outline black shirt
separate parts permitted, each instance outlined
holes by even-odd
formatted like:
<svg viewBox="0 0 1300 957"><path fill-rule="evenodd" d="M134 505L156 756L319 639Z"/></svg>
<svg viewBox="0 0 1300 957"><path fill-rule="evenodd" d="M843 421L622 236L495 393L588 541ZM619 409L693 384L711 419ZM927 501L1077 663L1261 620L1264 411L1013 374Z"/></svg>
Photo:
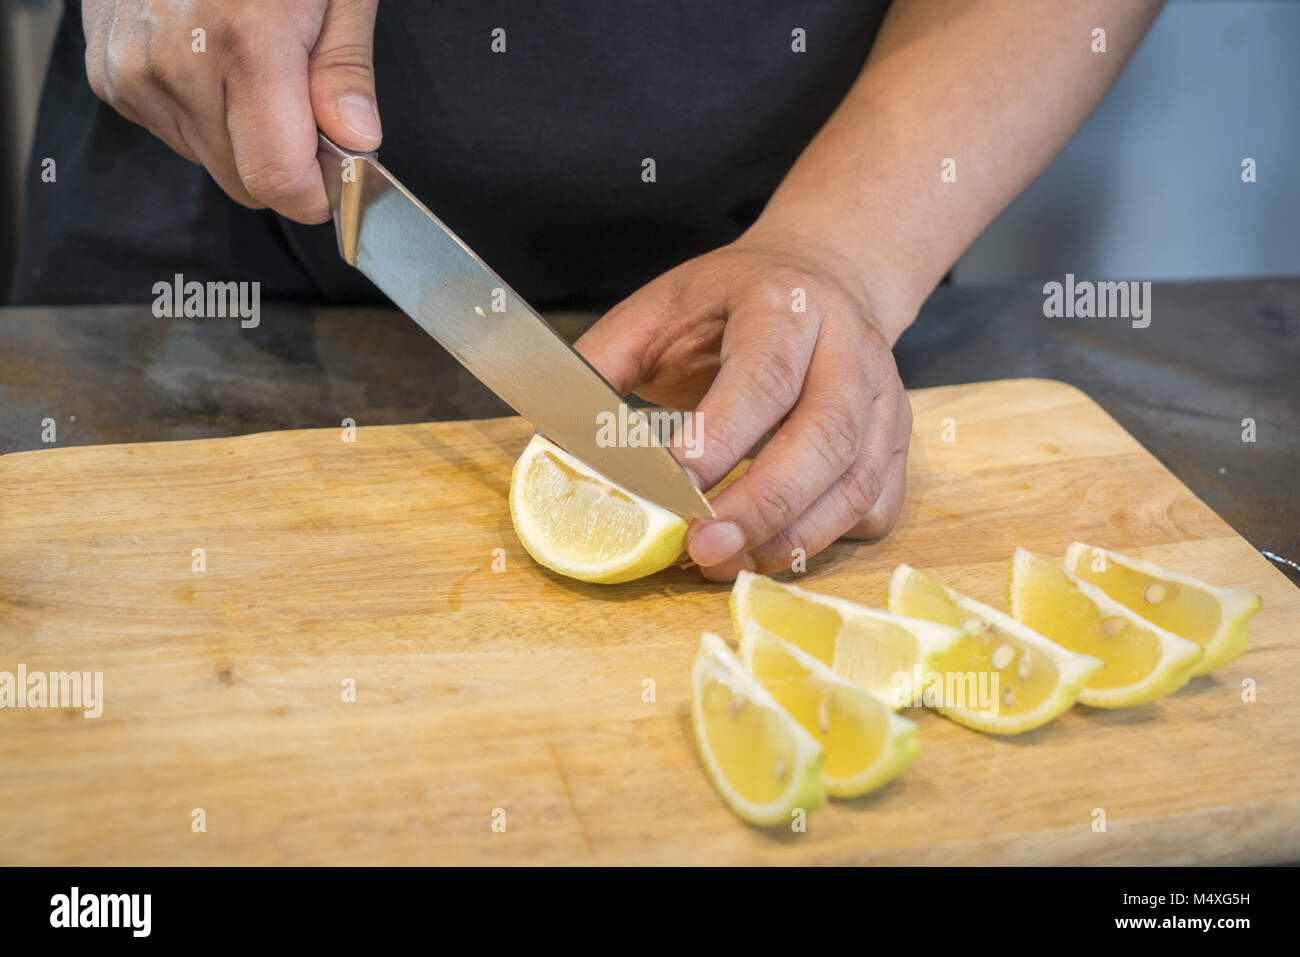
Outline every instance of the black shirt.
<svg viewBox="0 0 1300 957"><path fill-rule="evenodd" d="M385 136L379 155L385 165L525 297L541 308L606 307L683 260L730 241L752 222L780 180L856 79L888 0L703 0L657 4L612 0L428 2L383 0L374 35L377 96ZM43 94L29 171L28 202L12 296L15 304L144 302L158 280L261 280L263 298L356 303L383 300L366 278L339 261L332 226L301 226L266 210L250 211L229 200L207 173L97 99L86 81L80 3L70 0L58 34ZM55 183L41 182L41 161L48 156L57 162ZM506 53L491 51L492 30L506 30ZM792 30L805 30L806 52L792 51ZM644 159L654 158L656 182L642 181Z"/></svg>

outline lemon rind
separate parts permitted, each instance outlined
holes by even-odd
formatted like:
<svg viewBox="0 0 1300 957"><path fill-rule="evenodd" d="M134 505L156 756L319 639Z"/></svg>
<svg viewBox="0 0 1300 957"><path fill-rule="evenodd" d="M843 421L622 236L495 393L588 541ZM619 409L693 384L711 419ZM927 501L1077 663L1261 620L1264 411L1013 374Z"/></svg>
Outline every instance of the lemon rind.
<svg viewBox="0 0 1300 957"><path fill-rule="evenodd" d="M1055 691L1034 709L1012 716L981 716L977 709L940 706L935 709L948 718L970 729L993 734L1019 734L1045 725L1073 706L1087 680L1103 667L1104 663L1095 658L1070 651L1007 615L937 582L953 602L964 610L997 626L1012 637L1031 645L1050 657L1057 668L1059 678ZM895 570L887 587L887 601L892 612L901 604L902 581L913 573L927 577L907 564L900 564Z"/></svg>
<svg viewBox="0 0 1300 957"><path fill-rule="evenodd" d="M535 434L515 464L512 473L509 506L517 537L530 556L540 564L564 576L591 583L616 584L651 575L672 564L683 551L688 523L676 514L638 496L602 475L539 434ZM536 533L537 525L520 502L521 477L532 460L542 454L550 454L572 470L612 488L636 502L647 515L647 529L637 546L617 558L598 564L586 564L573 561L561 553L542 547L543 536ZM674 525L680 526L676 533L672 531Z"/></svg>
<svg viewBox="0 0 1300 957"><path fill-rule="evenodd" d="M1065 553L1065 570L1071 573L1078 565L1078 559L1092 553L1094 548L1106 554L1106 561L1157 578L1200 589L1214 595L1223 611L1218 629L1203 646L1205 653L1190 676L1206 675L1241 657L1249 640L1248 623L1251 617L1263 607L1263 599L1253 592L1240 588L1229 588L1207 582L1139 558L1080 542L1071 542ZM1143 613L1129 608L1139 618Z"/></svg>
<svg viewBox="0 0 1300 957"><path fill-rule="evenodd" d="M1152 702L1169 694L1186 684L1193 675L1193 669L1203 656L1202 647L1146 620L1096 586L1080 579L1067 568L1062 568L1068 580L1106 616L1123 618L1153 634L1161 645L1161 656L1147 676L1129 685L1106 689L1090 689L1085 685L1080 692L1078 701L1090 707L1109 708L1129 707ZM1044 556L1036 556L1024 548L1017 548L1011 562L1008 589L1012 617L1020 621L1018 591L1015 586L1017 570L1035 557L1051 562Z"/></svg>
<svg viewBox="0 0 1300 957"><path fill-rule="evenodd" d="M743 666L739 659L718 635L704 631L692 669L692 725L697 748L706 773L715 790L732 812L748 823L763 827L790 823L793 809L800 808L810 814L825 804L827 792L823 769L824 749L762 686ZM789 787L776 801L761 806L745 799L731 786L712 755L699 703L700 691L705 680L717 680L738 695L761 707L776 710L795 739L797 758Z"/></svg>

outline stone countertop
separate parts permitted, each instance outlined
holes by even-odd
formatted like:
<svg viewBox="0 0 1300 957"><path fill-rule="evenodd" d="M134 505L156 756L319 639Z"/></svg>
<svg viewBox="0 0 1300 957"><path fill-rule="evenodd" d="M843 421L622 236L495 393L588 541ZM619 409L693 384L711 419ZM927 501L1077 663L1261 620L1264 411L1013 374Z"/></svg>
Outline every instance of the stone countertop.
<svg viewBox="0 0 1300 957"><path fill-rule="evenodd" d="M1300 279L1152 284L1150 326L1136 329L1125 319L1045 319L1041 284L939 288L894 351L908 388L1026 376L1063 380L1084 390L1253 545L1300 563L1300 500L1295 485L1300 458ZM365 425L510 415L510 410L397 311L264 304L259 327L245 330L233 319L158 319L147 306L0 308L0 453L43 448L42 420L54 419L58 446L216 437L279 429L337 427L345 416ZM550 315L559 331L573 339L595 318L592 314ZM1254 419L1255 442L1243 441L1243 419Z"/></svg>

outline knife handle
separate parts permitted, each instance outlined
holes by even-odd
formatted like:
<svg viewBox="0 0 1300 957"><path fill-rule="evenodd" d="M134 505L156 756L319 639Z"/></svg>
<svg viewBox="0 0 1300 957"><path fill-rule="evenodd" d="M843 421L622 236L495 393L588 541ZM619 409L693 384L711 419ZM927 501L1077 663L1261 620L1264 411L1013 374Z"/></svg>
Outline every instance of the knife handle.
<svg viewBox="0 0 1300 957"><path fill-rule="evenodd" d="M350 265L355 267L362 209L366 161L374 157L374 152L357 152L344 150L318 130L318 158L328 199L332 210L340 256Z"/></svg>

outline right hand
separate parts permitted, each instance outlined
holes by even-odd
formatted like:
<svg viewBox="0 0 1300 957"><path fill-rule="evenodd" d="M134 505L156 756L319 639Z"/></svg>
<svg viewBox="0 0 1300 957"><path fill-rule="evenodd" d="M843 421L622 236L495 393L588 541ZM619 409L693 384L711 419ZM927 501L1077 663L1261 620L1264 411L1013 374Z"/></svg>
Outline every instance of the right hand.
<svg viewBox="0 0 1300 957"><path fill-rule="evenodd" d="M331 215L317 159L317 127L347 150L370 151L378 147L382 135L375 98L372 53L376 0L139 0L82 0L88 78L94 93L128 119L150 130L179 154L206 168L225 192L244 206L271 209L301 223L321 223ZM194 51L196 28L205 31L206 52Z"/></svg>

